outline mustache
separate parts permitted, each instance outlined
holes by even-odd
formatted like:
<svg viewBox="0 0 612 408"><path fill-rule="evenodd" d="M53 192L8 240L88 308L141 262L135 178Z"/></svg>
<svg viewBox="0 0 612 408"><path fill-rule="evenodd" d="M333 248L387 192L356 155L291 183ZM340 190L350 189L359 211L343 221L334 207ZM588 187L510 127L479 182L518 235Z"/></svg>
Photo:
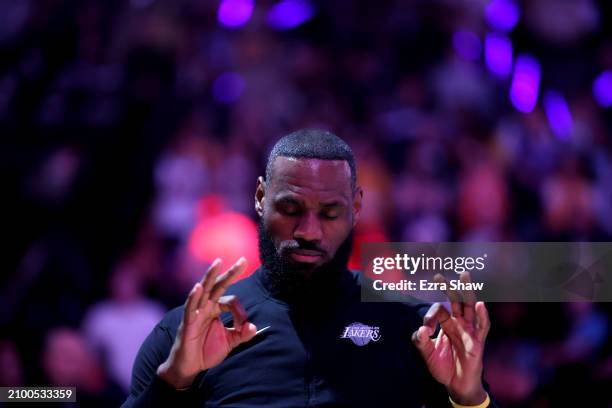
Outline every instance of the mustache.
<svg viewBox="0 0 612 408"><path fill-rule="evenodd" d="M318 293L317 300L335 298L334 283L339 279L342 272L346 269L351 252L353 232L351 231L334 255L330 256L329 252L320 246L320 242L306 241L290 238L286 240L280 241L278 245L274 244L272 235L261 218L257 222L258 231L260 259L265 271L265 279L271 293L289 302L309 302L312 297L311 294L313 290ZM291 261L291 251L319 251L324 254L326 263L315 269L309 278L305 275L302 266Z"/></svg>
<svg viewBox="0 0 612 408"><path fill-rule="evenodd" d="M295 240L284 240L279 245L279 252L284 255L285 254L290 253L294 251L301 250L306 250L311 251L318 252L323 255L326 255L327 253L324 249L320 248L317 244L311 242Z"/></svg>

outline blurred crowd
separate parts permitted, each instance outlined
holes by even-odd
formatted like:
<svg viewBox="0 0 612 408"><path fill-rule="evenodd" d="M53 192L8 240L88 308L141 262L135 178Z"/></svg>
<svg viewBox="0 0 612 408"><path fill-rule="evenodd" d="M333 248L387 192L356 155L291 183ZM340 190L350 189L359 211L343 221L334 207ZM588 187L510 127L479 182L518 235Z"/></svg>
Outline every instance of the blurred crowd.
<svg viewBox="0 0 612 408"><path fill-rule="evenodd" d="M427 0L366 2L362 0L0 0L0 113L2 192L7 229L0 286L0 385L76 385L81 405L116 406L127 394L132 362L142 340L168 309L183 303L189 288L217 255L230 262L245 254L253 271L258 265L257 238L253 200L256 177L263 174L268 151L279 137L301 127L318 127L332 130L351 145L357 157L360 184L364 187L364 212L354 243L373 241L612 241L612 5L604 0ZM485 374L495 396L507 407L612 406L609 386L612 382L612 305L604 303L530 304L490 304L493 324L485 361ZM359 267L357 252L350 266Z"/></svg>

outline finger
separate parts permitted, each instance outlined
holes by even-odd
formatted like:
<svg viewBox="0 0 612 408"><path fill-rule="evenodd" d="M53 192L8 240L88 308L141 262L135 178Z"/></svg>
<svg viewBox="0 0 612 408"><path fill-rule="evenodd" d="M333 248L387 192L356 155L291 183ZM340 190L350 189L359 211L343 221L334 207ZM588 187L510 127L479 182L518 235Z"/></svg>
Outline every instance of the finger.
<svg viewBox="0 0 612 408"><path fill-rule="evenodd" d="M461 344L461 336L458 329L458 325L456 320L451 319L451 316L442 303L435 303L429 309L424 318L424 325L429 327L435 329L437 323L439 323L442 328L455 344L459 347L463 348Z"/></svg>
<svg viewBox="0 0 612 408"><path fill-rule="evenodd" d="M204 276L201 283L203 287L203 294L198 304L198 308L202 308L206 305L213 287L216 281L217 276L220 274L221 270L222 261L220 258L216 258L213 262Z"/></svg>
<svg viewBox="0 0 612 408"><path fill-rule="evenodd" d="M412 334L412 340L415 345L425 359L428 359L431 354L434 350L434 340L429 337L433 334L433 330L427 326L421 326Z"/></svg>
<svg viewBox="0 0 612 408"><path fill-rule="evenodd" d="M210 301L216 302L223 294L227 288L233 281L239 275L246 269L247 263L246 259L242 256L230 269L223 274L217 277L216 281L210 294Z"/></svg>
<svg viewBox="0 0 612 408"><path fill-rule="evenodd" d="M239 345L248 341L252 339L256 334L257 328L254 324L249 322L245 322L241 331L234 328L227 329L229 344L232 349Z"/></svg>
<svg viewBox="0 0 612 408"><path fill-rule="evenodd" d="M459 317L463 315L461 300L460 296L458 292L449 288L449 284L445 278L442 274L437 273L434 277L434 282L439 283L439 284L444 283L444 287L446 288L445 292L451 304L452 317Z"/></svg>
<svg viewBox="0 0 612 408"><path fill-rule="evenodd" d="M436 323L445 321L451 318L450 314L446 309L443 304L439 303L434 303L429 309L425 315L423 319L423 325L430 327L432 331L436 329Z"/></svg>
<svg viewBox="0 0 612 408"><path fill-rule="evenodd" d="M199 301L202 295L202 286L198 281L194 286L190 292L187 299L185 304L184 311L183 319L186 323L190 323L197 316L195 312L196 312L198 307Z"/></svg>
<svg viewBox="0 0 612 408"><path fill-rule="evenodd" d="M470 289L462 291L463 303L463 317L467 323L474 323L475 309L476 297L474 291ZM464 272L460 274L460 281L465 284L471 283L471 276L469 272ZM464 285L464 287L468 287L471 285Z"/></svg>
<svg viewBox="0 0 612 408"><path fill-rule="evenodd" d="M488 311L485 306L484 302L480 301L475 304L475 309L478 322L476 332L477 337L480 342L484 342L489 331L490 327L490 321Z"/></svg>
<svg viewBox="0 0 612 408"><path fill-rule="evenodd" d="M439 329L441 330L439 331L435 341L435 348L438 349L441 345L442 339L446 337L443 329Z"/></svg>
<svg viewBox="0 0 612 408"><path fill-rule="evenodd" d="M438 334L434 346L437 353L438 357L445 358L447 354L451 352L451 341L449 336L445 333L443 329L441 329Z"/></svg>
<svg viewBox="0 0 612 408"><path fill-rule="evenodd" d="M231 312L233 319L233 327L238 331L242 330L243 323L247 320L247 315L245 309L239 301L237 297L233 295L224 296L219 299L218 303L221 311L226 312Z"/></svg>
<svg viewBox="0 0 612 408"><path fill-rule="evenodd" d="M436 348L439 348L439 357L442 358L446 358L448 354L452 353L451 341L449 337L444 332L442 336L441 337L440 335L441 339L439 346Z"/></svg>

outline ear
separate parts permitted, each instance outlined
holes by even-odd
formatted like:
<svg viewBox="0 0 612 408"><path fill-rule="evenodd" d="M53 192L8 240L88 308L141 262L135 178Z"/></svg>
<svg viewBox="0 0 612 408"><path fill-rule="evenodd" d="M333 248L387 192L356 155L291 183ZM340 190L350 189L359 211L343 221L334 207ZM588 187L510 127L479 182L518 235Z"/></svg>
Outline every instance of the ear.
<svg viewBox="0 0 612 408"><path fill-rule="evenodd" d="M362 207L363 191L361 187L357 186L353 195L352 212L353 210L353 227L355 227L358 222L360 218L361 209Z"/></svg>
<svg viewBox="0 0 612 408"><path fill-rule="evenodd" d="M265 192L265 183L264 179L261 175L257 180L255 195L255 210L259 217L263 217L263 211Z"/></svg>

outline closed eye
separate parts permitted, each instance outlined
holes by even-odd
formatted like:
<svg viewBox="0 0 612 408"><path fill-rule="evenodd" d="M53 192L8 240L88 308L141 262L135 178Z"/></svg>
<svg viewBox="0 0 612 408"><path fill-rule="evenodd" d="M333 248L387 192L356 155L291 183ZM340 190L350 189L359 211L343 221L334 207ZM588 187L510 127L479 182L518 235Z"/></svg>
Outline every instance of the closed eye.
<svg viewBox="0 0 612 408"><path fill-rule="evenodd" d="M282 199L276 202L275 206L278 212L284 215L289 216L294 216L298 215L302 212L302 208L300 204L294 200L286 198L288 199Z"/></svg>
<svg viewBox="0 0 612 408"><path fill-rule="evenodd" d="M290 216L295 216L300 214L301 212L298 208L290 207L280 207L279 210L283 215Z"/></svg>
<svg viewBox="0 0 612 408"><path fill-rule="evenodd" d="M344 207L340 205L330 205L332 206L327 206L323 208L320 214L323 218L331 220L335 219L339 217L343 214L344 210Z"/></svg>

